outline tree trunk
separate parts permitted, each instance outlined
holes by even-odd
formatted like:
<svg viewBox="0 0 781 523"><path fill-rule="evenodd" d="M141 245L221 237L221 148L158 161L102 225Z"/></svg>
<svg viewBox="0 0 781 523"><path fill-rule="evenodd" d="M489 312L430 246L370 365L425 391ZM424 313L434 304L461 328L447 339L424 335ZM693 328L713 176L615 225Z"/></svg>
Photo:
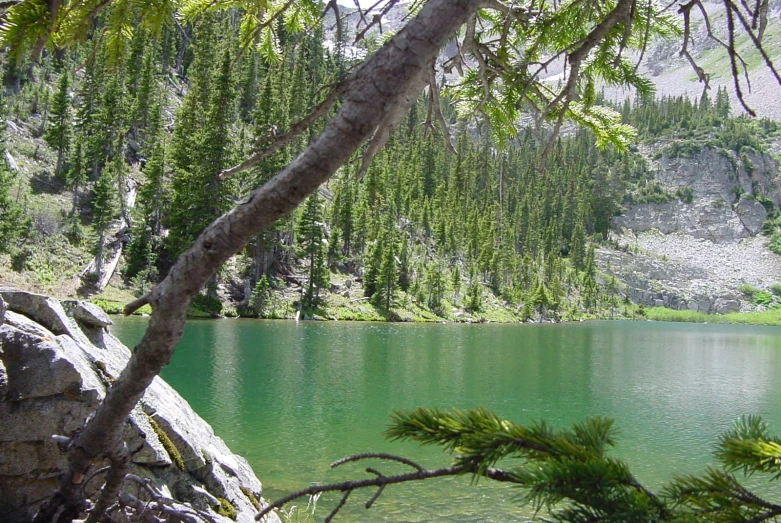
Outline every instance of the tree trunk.
<svg viewBox="0 0 781 523"><path fill-rule="evenodd" d="M55 502L41 508L37 521L48 521L54 505L79 506L82 496L81 483L93 460L105 455L114 455L120 445L123 424L152 381L169 361L183 333L187 308L202 287L223 263L240 250L254 237L294 209L333 174L376 130L388 113L402 106L409 107L419 93L410 87L419 85L418 78L427 73L426 68L439 50L463 23L484 4L485 0L431 0L424 4L419 14L354 72L344 95L344 102L319 136L290 164L266 184L255 190L236 207L212 223L186 252L180 256L165 279L156 286L147 297L136 301L126 307L127 314L148 302L153 312L146 332L125 368L94 415L72 443L69 450L70 471Z"/></svg>

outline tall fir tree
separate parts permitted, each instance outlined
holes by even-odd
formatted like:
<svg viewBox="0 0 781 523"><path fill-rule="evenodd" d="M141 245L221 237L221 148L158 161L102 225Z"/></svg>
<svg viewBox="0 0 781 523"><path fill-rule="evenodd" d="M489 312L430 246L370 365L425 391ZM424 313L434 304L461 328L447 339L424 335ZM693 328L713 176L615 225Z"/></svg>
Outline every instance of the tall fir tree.
<svg viewBox="0 0 781 523"><path fill-rule="evenodd" d="M306 201L297 229L297 237L300 255L307 264L308 279L305 292L303 297L302 306L307 308L316 306L319 302L321 289L328 287L330 283L330 277L327 265L326 243L324 230L322 200L316 190Z"/></svg>
<svg viewBox="0 0 781 523"><path fill-rule="evenodd" d="M17 239L23 236L27 230L30 222L23 210L12 194L16 179L16 175L11 169L6 156L6 148L7 110L3 89L0 89L0 253L11 251ZM2 86L2 74L0 74L0 86Z"/></svg>
<svg viewBox="0 0 781 523"><path fill-rule="evenodd" d="M51 147L57 151L57 160L55 170L56 175L62 174L67 153L71 144L71 119L70 84L67 72L63 71L60 76L57 91L52 101L50 110L49 121L50 123L43 137L49 145Z"/></svg>

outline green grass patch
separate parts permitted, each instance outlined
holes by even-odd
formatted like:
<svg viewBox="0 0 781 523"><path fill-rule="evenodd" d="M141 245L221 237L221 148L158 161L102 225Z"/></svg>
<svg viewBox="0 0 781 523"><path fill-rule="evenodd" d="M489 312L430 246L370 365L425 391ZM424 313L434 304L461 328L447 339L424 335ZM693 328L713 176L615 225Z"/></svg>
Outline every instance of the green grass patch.
<svg viewBox="0 0 781 523"><path fill-rule="evenodd" d="M678 322L701 323L743 324L752 325L775 326L781 326L781 311L777 310L771 310L759 312L736 313L722 314L706 314L689 310L676 310L660 307L650 308L645 311L647 319L657 321Z"/></svg>
<svg viewBox="0 0 781 523"><path fill-rule="evenodd" d="M123 310L126 303L124 302L114 301L103 299L92 299L90 302L100 307L105 313L115 315L123 314ZM153 313L151 308L148 304L143 306L133 313L136 315L147 314Z"/></svg>

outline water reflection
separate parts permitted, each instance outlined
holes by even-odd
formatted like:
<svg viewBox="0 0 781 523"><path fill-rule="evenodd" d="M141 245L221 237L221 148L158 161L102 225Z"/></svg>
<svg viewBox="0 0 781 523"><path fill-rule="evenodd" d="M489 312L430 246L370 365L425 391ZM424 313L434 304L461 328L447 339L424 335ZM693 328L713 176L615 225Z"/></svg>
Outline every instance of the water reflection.
<svg viewBox="0 0 781 523"><path fill-rule="evenodd" d="M438 449L383 441L380 435L392 410L419 406L467 408L484 406L520 423L542 418L560 427L596 414L615 418L621 432L617 454L629 461L640 480L656 488L676 472L699 472L711 461L710 451L717 435L742 413L762 414L775 429L781 410L779 402L781 328L620 322L533 326L402 325L225 320L189 322L183 340L164 376L215 428L233 450L246 456L264 481L269 497L318 481L344 477L328 470L328 464L346 454L380 450L404 454L434 467L448 462ZM476 488L459 479L392 489L368 514L354 501L347 516L360 521L512 521L525 519L509 502L512 492L483 483ZM120 320L114 331L130 344L145 326L141 319ZM360 476L361 467L342 474Z"/></svg>

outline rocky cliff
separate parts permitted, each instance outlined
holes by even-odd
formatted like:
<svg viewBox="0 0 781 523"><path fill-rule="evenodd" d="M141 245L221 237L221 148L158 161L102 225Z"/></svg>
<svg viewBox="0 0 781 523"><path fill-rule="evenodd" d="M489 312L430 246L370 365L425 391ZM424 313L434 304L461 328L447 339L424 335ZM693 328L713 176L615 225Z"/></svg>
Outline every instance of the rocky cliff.
<svg viewBox="0 0 781 523"><path fill-rule="evenodd" d="M656 173L655 180L668 194L690 194L686 202L676 197L662 203L630 204L622 215L615 218L612 238L618 245L618 249L603 248L598 251L598 262L602 270L619 278L626 286L626 293L633 301L649 306L662 306L708 313L725 313L755 308L738 289L745 284L764 289L781 280L781 258L767 247L767 238L760 232L771 211L781 204L778 162L770 156L749 151L741 154L707 147L687 156L673 157L662 155L651 164ZM647 149L649 159L653 151Z"/></svg>
<svg viewBox="0 0 781 523"><path fill-rule="evenodd" d="M781 193L777 179L779 163L769 156L751 152L744 153L739 156L731 151L718 150L714 148L706 148L688 157L673 157L663 156L656 164L657 173L656 180L664 190L674 193L681 190L691 191L691 202L685 202L678 199L663 203L650 203L630 206L624 214L615 219L614 224L618 230L627 229L637 233L655 229L665 234L681 231L695 238L707 239L715 242L732 241L757 235L768 216L767 210L755 197L765 198L777 206L781 201Z"/></svg>
<svg viewBox="0 0 781 523"><path fill-rule="evenodd" d="M60 301L41 295L0 288L0 447L0 520L11 523L29 521L41 503L51 495L67 465L66 458L52 439L52 435L72 435L96 409L111 382L118 376L132 353L107 330L112 322L97 306L79 301ZM156 378L126 424L124 438L132 453L132 474L147 480L173 502L208 513L214 521L252 522L261 499L261 485L246 460L233 454L205 421L196 414L185 400L160 378ZM140 489L129 484L128 488L136 496Z"/></svg>

